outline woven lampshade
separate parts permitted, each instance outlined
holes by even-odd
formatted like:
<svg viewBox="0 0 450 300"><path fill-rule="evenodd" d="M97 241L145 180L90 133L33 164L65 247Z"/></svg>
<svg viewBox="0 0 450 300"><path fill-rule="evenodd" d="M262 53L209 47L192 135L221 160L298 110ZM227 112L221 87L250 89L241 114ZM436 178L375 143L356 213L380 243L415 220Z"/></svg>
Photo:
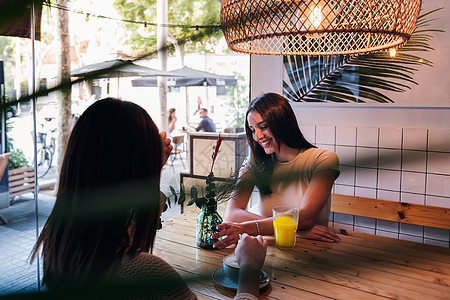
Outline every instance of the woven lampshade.
<svg viewBox="0 0 450 300"><path fill-rule="evenodd" d="M272 0L223 0L220 14L223 33L230 49L237 52L256 54L277 55L321 55L354 54L381 50L400 46L406 43L414 30L421 6L421 0Z"/></svg>

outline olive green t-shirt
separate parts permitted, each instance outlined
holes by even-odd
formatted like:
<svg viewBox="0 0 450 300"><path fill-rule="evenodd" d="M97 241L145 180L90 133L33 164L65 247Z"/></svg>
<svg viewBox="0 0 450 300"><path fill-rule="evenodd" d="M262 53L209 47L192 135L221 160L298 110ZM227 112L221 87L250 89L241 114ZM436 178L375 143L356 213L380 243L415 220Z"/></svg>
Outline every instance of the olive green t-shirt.
<svg viewBox="0 0 450 300"><path fill-rule="evenodd" d="M306 191L313 177L317 174L323 171L332 171L335 175L335 180L339 175L339 159L335 152L320 148L310 148L300 153L292 160L288 162L276 162L274 168L271 187L272 193L268 195L260 194L260 199L258 203L250 209L250 211L266 217L271 217L273 208L278 206L299 207ZM330 198L316 219L316 223L320 225L327 226L330 212Z"/></svg>

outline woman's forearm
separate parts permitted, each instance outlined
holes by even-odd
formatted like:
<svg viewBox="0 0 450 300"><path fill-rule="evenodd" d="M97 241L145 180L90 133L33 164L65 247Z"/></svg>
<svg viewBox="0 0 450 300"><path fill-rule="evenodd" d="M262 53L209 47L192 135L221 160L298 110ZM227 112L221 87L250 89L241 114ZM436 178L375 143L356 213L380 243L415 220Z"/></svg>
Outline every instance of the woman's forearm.
<svg viewBox="0 0 450 300"><path fill-rule="evenodd" d="M312 217L303 216L301 212L299 213L299 217L298 228L299 230L308 229L314 226L315 224L315 219L311 218Z"/></svg>
<svg viewBox="0 0 450 300"><path fill-rule="evenodd" d="M258 269L253 268L245 266L244 266L240 268L239 277L239 281L237 293L246 293L251 294L257 297L259 297L259 278L260 270Z"/></svg>
<svg viewBox="0 0 450 300"><path fill-rule="evenodd" d="M268 218L254 213L252 213L246 210L234 207L227 210L226 218L225 222L231 222L240 223L243 225L245 232L249 234L255 236L259 234L262 235L273 235L273 218L271 217Z"/></svg>
<svg viewBox="0 0 450 300"><path fill-rule="evenodd" d="M312 227L316 224L316 217L315 213L307 209L299 209L299 217L298 228L299 230L308 229Z"/></svg>
<svg viewBox="0 0 450 300"><path fill-rule="evenodd" d="M246 232L247 234L255 236L260 235L273 235L274 232L273 227L273 218L271 217L269 218L264 218L256 220L248 221L241 223L245 226Z"/></svg>
<svg viewBox="0 0 450 300"><path fill-rule="evenodd" d="M241 234L246 233L251 236L264 235L273 235L273 218L269 216L269 218L258 215L244 211L246 213L242 213L243 217L245 217L244 221L235 221L230 218L226 220L222 223L224 228L229 228L227 227L232 226L227 224L235 224L236 233ZM242 220L241 218L237 220Z"/></svg>
<svg viewBox="0 0 450 300"><path fill-rule="evenodd" d="M264 217L254 213L252 213L246 210L237 208L232 208L234 209L228 209L226 215L225 221L230 222L237 222L241 223L242 222L263 219Z"/></svg>

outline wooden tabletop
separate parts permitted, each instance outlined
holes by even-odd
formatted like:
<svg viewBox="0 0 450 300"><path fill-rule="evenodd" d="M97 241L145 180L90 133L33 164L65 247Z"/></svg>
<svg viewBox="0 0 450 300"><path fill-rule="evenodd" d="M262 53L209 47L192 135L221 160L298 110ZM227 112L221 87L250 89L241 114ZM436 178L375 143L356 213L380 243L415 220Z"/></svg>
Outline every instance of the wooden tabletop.
<svg viewBox="0 0 450 300"><path fill-rule="evenodd" d="M273 237L266 236L269 245L263 270L270 275L270 284L262 291L261 299L380 299L384 298L395 299L450 299L450 249L354 232L348 233L343 232L340 243L331 243L302 239L297 239L294 250L280 250L275 247ZM235 291L224 288L214 283L212 273L222 266L222 258L234 252L234 247L221 250L205 250L197 247L195 237L196 217L200 209L187 208L185 213L163 223L163 227L157 234L153 253L167 261L180 273L199 299L233 299ZM219 212L224 216L224 208L220 207Z"/></svg>

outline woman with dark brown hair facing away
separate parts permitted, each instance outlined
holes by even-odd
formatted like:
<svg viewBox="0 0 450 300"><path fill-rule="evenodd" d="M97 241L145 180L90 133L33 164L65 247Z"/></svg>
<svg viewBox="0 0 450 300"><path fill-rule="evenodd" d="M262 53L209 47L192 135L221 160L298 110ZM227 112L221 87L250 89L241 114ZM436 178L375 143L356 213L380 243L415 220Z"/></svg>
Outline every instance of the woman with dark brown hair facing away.
<svg viewBox="0 0 450 300"><path fill-rule="evenodd" d="M215 234L213 238L229 236L216 243L215 247L222 248L235 243L239 240L239 234L246 233L250 235L274 235L272 212L273 207L285 206L299 209L299 226L297 230L297 236L304 238L335 242L341 239L328 226L328 220L330 212L330 199L331 189L335 180L339 174L339 161L337 155L331 151L315 147L305 139L299 128L295 115L288 101L280 95L273 93L267 93L258 97L251 102L247 111L245 125L247 140L250 147L250 156L244 161L239 174L239 181L228 202L225 222L217 227L223 231ZM250 197L255 186L259 189L260 201L253 207L247 210Z"/></svg>
<svg viewBox="0 0 450 300"><path fill-rule="evenodd" d="M55 206L38 239L32 254L33 260L42 247L43 264L43 282L49 292L64 293L70 297L75 292L84 291L88 297L112 299L196 299L195 295L175 270L161 258L151 254L159 219L164 203L161 203L159 190L161 169L173 149L164 132L160 134L157 127L144 109L130 102L109 98L93 103L80 117L71 134L63 160ZM258 268L264 261L266 245L256 238L249 237L237 247L248 250L246 244L253 246L252 251L241 251L241 258L249 267ZM258 278L250 278L251 283L243 287L243 292L258 285Z"/></svg>

